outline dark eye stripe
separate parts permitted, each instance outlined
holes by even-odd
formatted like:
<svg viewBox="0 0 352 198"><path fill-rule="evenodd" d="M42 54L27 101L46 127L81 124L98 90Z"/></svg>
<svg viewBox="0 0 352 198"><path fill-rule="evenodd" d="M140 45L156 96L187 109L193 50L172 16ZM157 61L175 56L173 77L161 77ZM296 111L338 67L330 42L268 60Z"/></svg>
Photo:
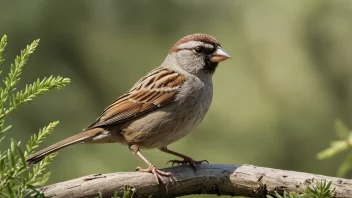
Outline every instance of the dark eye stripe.
<svg viewBox="0 0 352 198"><path fill-rule="evenodd" d="M215 52L215 48L208 48L207 50L206 48L205 54L211 54Z"/></svg>
<svg viewBox="0 0 352 198"><path fill-rule="evenodd" d="M202 46L198 46L194 48L193 47L193 51L197 53L201 53L206 54L208 55L213 53L216 49L214 48L206 48Z"/></svg>
<svg viewBox="0 0 352 198"><path fill-rule="evenodd" d="M198 53L201 53L205 51L205 48L201 46L198 46L194 48L194 51Z"/></svg>

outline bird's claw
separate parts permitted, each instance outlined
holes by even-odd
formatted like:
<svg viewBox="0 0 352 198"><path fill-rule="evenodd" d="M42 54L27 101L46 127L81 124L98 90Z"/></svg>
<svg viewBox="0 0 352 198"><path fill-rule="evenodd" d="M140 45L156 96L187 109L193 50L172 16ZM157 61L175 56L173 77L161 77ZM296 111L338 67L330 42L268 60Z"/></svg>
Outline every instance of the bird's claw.
<svg viewBox="0 0 352 198"><path fill-rule="evenodd" d="M156 180L157 184L160 184L160 182L164 184L166 187L166 183L162 177L162 176L169 177L171 182L172 182L171 176L172 177L173 175L169 172L165 172L158 169L153 165L150 165L147 169L143 169L139 167L136 168L136 171L143 172L148 172L153 174Z"/></svg>
<svg viewBox="0 0 352 198"><path fill-rule="evenodd" d="M197 161L192 159L193 158L185 158L182 160L170 160L165 164L172 163L172 166L174 166L174 164L181 165L185 165L189 164L190 165L195 169L196 169L196 165L202 164L205 163L209 164L208 160L201 160Z"/></svg>

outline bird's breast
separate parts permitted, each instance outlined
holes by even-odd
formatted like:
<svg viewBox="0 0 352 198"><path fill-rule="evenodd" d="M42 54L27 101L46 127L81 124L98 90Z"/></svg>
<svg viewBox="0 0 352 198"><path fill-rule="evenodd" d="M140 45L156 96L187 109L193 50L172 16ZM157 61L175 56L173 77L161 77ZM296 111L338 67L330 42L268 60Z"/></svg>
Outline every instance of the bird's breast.
<svg viewBox="0 0 352 198"><path fill-rule="evenodd" d="M202 121L210 106L212 99L212 88L211 83L207 84L200 82L193 83L189 84L184 84L180 90L174 102L149 113L141 117L141 118L130 123L128 127L124 130L125 138L128 144L134 143L138 144L143 148L159 148L163 146L166 146L180 139L188 134L196 126Z"/></svg>

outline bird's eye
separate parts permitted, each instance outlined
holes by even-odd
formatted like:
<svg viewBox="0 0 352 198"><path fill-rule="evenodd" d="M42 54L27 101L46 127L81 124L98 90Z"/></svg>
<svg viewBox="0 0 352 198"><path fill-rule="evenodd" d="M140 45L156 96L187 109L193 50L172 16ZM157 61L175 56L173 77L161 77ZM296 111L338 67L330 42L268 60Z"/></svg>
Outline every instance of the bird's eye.
<svg viewBox="0 0 352 198"><path fill-rule="evenodd" d="M204 47L203 47L197 46L199 47L195 47L194 50L195 52L200 53L204 52L205 48L204 50Z"/></svg>

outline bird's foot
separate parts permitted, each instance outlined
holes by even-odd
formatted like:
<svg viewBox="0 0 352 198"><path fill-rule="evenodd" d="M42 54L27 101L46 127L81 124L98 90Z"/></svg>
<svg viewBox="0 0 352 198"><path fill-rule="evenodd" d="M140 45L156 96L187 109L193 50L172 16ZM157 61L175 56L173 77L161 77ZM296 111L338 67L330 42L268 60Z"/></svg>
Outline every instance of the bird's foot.
<svg viewBox="0 0 352 198"><path fill-rule="evenodd" d="M187 157L182 160L169 160L167 163L167 164L171 162L173 167L175 165L173 164L182 165L187 165L187 164L191 165L194 170L196 170L196 165L202 164L205 163L209 164L210 163L206 160L201 160L197 161L192 159L193 158Z"/></svg>
<svg viewBox="0 0 352 198"><path fill-rule="evenodd" d="M143 169L139 167L136 168L136 171L143 172L148 172L153 174L156 180L157 184L160 184L161 181L165 186L166 184L166 183L162 177L162 176L169 177L171 182L172 182L171 176L172 177L173 175L169 172L165 172L158 169L153 165L148 165L150 166L146 169Z"/></svg>

